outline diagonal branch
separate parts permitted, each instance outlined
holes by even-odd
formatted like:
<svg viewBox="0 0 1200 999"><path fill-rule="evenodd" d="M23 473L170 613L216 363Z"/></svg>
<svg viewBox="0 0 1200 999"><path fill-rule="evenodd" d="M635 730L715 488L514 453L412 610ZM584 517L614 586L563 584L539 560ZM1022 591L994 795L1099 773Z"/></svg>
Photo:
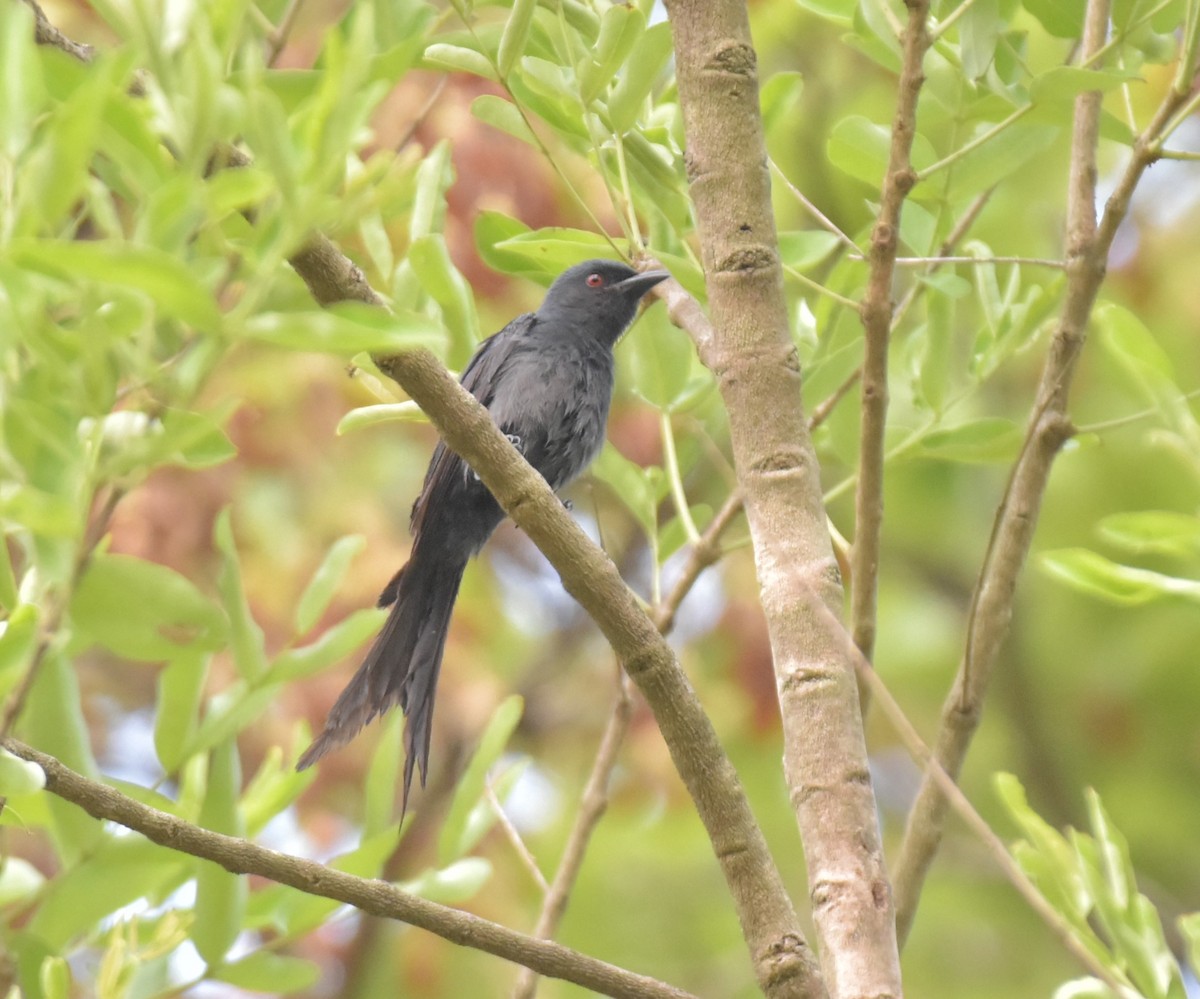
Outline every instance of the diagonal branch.
<svg viewBox="0 0 1200 999"><path fill-rule="evenodd" d="M982 715L982 703L1010 623L1017 579L1028 555L1051 468L1060 446L1074 433L1067 415L1068 393L1095 300L1104 277L1109 249L1142 173L1158 157L1159 141L1172 116L1187 100L1187 92L1173 88L1134 145L1133 153L1111 196L1098 226L1095 211L1096 162L1101 94L1093 91L1076 98L1068 199L1066 297L1042 373L1025 439L996 515L992 535L972 600L965 651L953 687L943 706L935 752L937 763L956 780ZM948 802L934 779L927 774L912 809L895 871L898 934L903 941L911 928L924 880L941 840ZM1085 62L1104 45L1110 0L1089 0L1081 57Z"/></svg>
<svg viewBox="0 0 1200 999"><path fill-rule="evenodd" d="M888 349L893 318L892 285L896 262L901 214L905 198L918 179L910 161L916 130L917 101L924 81L922 61L930 43L927 27L929 0L907 0L909 19L902 38L903 58L888 163L883 184L879 217L873 229L869 254L870 274L861 309L865 350L862 371L859 469L855 509L855 531L851 562L851 631L857 646L869 661L873 655L876 634L878 574L883 516L884 441L888 400Z"/></svg>
<svg viewBox="0 0 1200 999"><path fill-rule="evenodd" d="M84 777L54 758L13 739L0 740L0 744L11 753L40 766L46 775L46 790L73 803L97 819L109 820L136 831L164 847L214 862L234 874L254 874L314 895L349 904L364 912L408 923L450 940L536 969L541 974L560 978L607 995L637 999L687 999L689 994L665 983L627 971L552 942L538 940L466 912L423 899L381 880L356 877L313 861L270 850L243 839L213 832L131 799L110 786Z"/></svg>

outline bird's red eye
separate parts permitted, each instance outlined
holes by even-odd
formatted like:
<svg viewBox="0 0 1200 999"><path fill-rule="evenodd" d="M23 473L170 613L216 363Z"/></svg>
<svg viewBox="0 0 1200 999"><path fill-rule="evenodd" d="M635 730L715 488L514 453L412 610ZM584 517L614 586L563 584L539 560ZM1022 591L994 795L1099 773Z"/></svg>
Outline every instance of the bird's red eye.
<svg viewBox="0 0 1200 999"><path fill-rule="evenodd" d="M586 279L586 283L588 287L595 288L601 287L604 283L603 277L597 273L591 273Z"/></svg>

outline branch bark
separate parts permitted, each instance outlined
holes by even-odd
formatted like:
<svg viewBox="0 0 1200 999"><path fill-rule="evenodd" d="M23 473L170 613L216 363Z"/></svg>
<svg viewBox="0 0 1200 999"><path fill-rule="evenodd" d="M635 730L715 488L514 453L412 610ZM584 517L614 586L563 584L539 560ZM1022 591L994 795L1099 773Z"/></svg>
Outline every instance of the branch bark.
<svg viewBox="0 0 1200 999"><path fill-rule="evenodd" d="M843 598L826 524L815 457L801 407L799 363L789 333L758 101L756 58L742 0L669 0L692 195L697 213L712 325L712 338L697 343L703 362L715 373L728 412L733 452L743 490L775 665L785 735L785 772L805 849L825 982L831 996L900 996L901 990L890 889L883 863L853 667L828 626L806 604L813 591L836 618Z"/></svg>
<svg viewBox="0 0 1200 999"><path fill-rule="evenodd" d="M482 918L409 894L384 881L356 877L315 862L260 847L246 840L209 831L170 814L139 803L107 785L85 778L50 756L11 738L0 742L10 753L39 765L46 774L46 789L98 819L107 819L134 830L164 847L214 862L234 874L254 874L311 894L349 904L364 912L408 923L450 940L536 969L541 974L563 979L610 996L632 999L688 999L689 993L649 977L637 975L552 942L535 939Z"/></svg>
<svg viewBox="0 0 1200 999"><path fill-rule="evenodd" d="M1105 275L1108 253L1133 191L1145 170L1159 156L1159 138L1188 96L1188 91L1176 87L1164 99L1150 124L1136 140L1130 162L1121 176L1097 226L1095 197L1097 152L1101 93L1089 92L1076 97L1068 195L1066 291L1064 305L1050 345L1024 441L996 515L989 545L972 600L964 656L943 709L934 751L937 764L956 781L982 714L982 704L1011 620L1017 579L1027 558L1053 461L1074 430L1067 416L1068 395L1096 297ZM895 872L898 935L903 942L911 929L924 881L942 838L948 803L934 776L927 772L910 815ZM1086 61L1104 45L1110 0L1089 0L1080 60Z"/></svg>

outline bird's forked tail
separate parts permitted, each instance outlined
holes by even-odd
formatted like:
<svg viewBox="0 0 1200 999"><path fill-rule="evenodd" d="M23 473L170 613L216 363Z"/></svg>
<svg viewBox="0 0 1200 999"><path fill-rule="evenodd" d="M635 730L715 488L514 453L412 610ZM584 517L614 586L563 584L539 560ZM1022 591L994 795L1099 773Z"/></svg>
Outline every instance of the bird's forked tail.
<svg viewBox="0 0 1200 999"><path fill-rule="evenodd" d="M323 731L297 762L297 770L305 770L329 752L349 742L365 724L399 704L406 716L405 735L406 758L403 783L402 814L405 809L415 767L419 767L422 787L426 778L436 688L452 610L468 558L445 552L422 552L419 543L409 562L388 585L381 598L382 606L394 599L389 616L363 662L330 711Z"/></svg>

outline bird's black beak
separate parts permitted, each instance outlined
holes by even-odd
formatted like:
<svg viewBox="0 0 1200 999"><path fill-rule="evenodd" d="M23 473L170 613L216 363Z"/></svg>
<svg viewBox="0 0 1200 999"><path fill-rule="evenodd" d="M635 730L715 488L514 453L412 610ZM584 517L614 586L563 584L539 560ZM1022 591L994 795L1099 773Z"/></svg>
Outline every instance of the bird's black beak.
<svg viewBox="0 0 1200 999"><path fill-rule="evenodd" d="M638 300L656 285L671 276L666 270L653 270L634 275L611 286L614 289L634 300Z"/></svg>

